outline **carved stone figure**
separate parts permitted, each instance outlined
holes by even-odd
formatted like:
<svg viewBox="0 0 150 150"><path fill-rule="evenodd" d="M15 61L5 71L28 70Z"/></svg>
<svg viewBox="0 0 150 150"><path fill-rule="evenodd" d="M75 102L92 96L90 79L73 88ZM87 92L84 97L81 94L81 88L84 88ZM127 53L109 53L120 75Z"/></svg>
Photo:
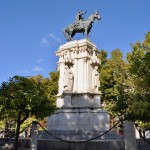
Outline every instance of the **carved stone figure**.
<svg viewBox="0 0 150 150"><path fill-rule="evenodd" d="M64 27L63 33L67 41L73 40L72 39L72 37L77 33L84 33L86 34L86 38L89 38L89 34L92 27L92 25L96 20L100 20L101 19L100 15L98 11L96 11L87 18L89 19L85 20L83 19L82 15L86 13L86 12L81 11L77 13L75 22L74 23L69 25L65 28Z"/></svg>
<svg viewBox="0 0 150 150"><path fill-rule="evenodd" d="M92 77L93 81L92 79L93 90L97 92L99 91L100 83L99 78L99 74L97 70L98 68L98 66L95 66L92 74Z"/></svg>
<svg viewBox="0 0 150 150"><path fill-rule="evenodd" d="M73 89L74 76L72 70L66 65L65 64L64 78L64 91L72 91Z"/></svg>

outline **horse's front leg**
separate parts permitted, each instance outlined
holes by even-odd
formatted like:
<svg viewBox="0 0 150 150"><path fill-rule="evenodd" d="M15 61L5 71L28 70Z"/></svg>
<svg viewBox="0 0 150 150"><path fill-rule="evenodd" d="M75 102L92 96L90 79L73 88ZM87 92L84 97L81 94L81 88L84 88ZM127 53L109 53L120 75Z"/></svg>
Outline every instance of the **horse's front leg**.
<svg viewBox="0 0 150 150"><path fill-rule="evenodd" d="M86 39L89 39L89 35L88 28L85 29Z"/></svg>
<svg viewBox="0 0 150 150"><path fill-rule="evenodd" d="M68 41L71 41L72 39L70 35L68 38Z"/></svg>

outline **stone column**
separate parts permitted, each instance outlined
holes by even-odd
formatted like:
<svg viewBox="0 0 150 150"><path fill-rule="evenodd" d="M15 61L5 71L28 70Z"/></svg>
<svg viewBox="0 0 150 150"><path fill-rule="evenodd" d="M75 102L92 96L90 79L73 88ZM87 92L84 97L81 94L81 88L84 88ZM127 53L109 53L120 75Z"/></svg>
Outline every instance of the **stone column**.
<svg viewBox="0 0 150 150"><path fill-rule="evenodd" d="M78 62L77 58L75 58L74 65L74 74L75 72L74 77L75 75L74 80L74 91L77 92L78 92Z"/></svg>
<svg viewBox="0 0 150 150"><path fill-rule="evenodd" d="M58 62L59 68L59 73L60 75L59 80L59 84L58 95L61 95L63 92L63 81L62 83L63 79L64 67L64 66L63 62L59 61L61 62Z"/></svg>
<svg viewBox="0 0 150 150"><path fill-rule="evenodd" d="M132 121L126 121L128 120L124 121L124 136L125 146L125 150L136 150L137 149L136 146L135 129L134 126L134 122Z"/></svg>
<svg viewBox="0 0 150 150"><path fill-rule="evenodd" d="M84 92L87 92L87 74L88 76L87 71L87 58L84 58L84 73L83 77L84 81Z"/></svg>
<svg viewBox="0 0 150 150"><path fill-rule="evenodd" d="M37 150L37 139L38 131L37 126L37 122L33 122L32 124L31 135L31 150Z"/></svg>

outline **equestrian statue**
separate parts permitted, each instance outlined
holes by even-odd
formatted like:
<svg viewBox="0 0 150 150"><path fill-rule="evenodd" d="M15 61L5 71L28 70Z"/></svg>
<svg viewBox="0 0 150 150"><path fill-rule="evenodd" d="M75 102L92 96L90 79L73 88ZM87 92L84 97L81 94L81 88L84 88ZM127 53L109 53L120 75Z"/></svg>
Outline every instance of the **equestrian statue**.
<svg viewBox="0 0 150 150"><path fill-rule="evenodd" d="M92 25L95 21L99 21L101 19L100 15L98 11L96 11L92 14L85 20L83 16L84 15L86 14L86 11L81 11L83 10L79 11L76 15L76 17L74 23L69 25L65 28L64 27L63 33L67 41L71 41L73 36L77 33L83 33L83 34L85 33L86 34L86 38L89 38L89 34L92 27Z"/></svg>

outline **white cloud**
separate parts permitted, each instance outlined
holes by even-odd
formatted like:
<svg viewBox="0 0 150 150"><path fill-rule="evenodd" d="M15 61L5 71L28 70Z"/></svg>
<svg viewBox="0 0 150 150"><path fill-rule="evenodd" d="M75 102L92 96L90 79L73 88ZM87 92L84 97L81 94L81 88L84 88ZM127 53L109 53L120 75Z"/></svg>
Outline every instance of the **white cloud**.
<svg viewBox="0 0 150 150"><path fill-rule="evenodd" d="M28 75L29 73L29 71L28 70L24 70L21 72Z"/></svg>
<svg viewBox="0 0 150 150"><path fill-rule="evenodd" d="M51 44L50 43L48 39L47 38L43 38L41 42L40 43L41 47L47 46Z"/></svg>
<svg viewBox="0 0 150 150"><path fill-rule="evenodd" d="M39 63L44 62L44 59L41 58L36 61Z"/></svg>
<svg viewBox="0 0 150 150"><path fill-rule="evenodd" d="M27 76L31 73L27 70L21 70L16 73L22 76Z"/></svg>
<svg viewBox="0 0 150 150"><path fill-rule="evenodd" d="M55 44L55 43L59 43L60 44L62 42L61 39L58 38L55 34L49 33L48 35L44 37L40 43L41 47L49 46Z"/></svg>
<svg viewBox="0 0 150 150"><path fill-rule="evenodd" d="M56 42L61 43L61 39L60 39L57 37L55 37L57 36L51 33L47 36L50 38L54 39Z"/></svg>
<svg viewBox="0 0 150 150"><path fill-rule="evenodd" d="M44 71L44 69L42 67L36 66L33 68L33 71L37 72Z"/></svg>

